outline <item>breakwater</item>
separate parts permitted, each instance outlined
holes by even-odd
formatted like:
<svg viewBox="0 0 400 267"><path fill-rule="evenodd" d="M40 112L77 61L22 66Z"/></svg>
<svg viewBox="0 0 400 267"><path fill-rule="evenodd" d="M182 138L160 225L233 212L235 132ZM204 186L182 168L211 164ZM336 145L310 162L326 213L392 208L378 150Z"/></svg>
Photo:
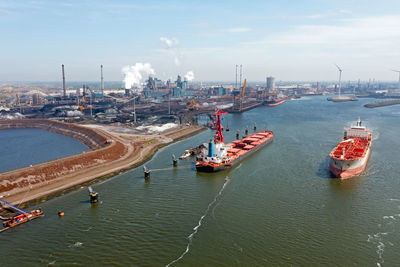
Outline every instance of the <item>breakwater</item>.
<svg viewBox="0 0 400 267"><path fill-rule="evenodd" d="M397 100L393 100L381 101L365 104L364 107L371 108L373 108L387 106L393 105L400 104L400 99L395 99Z"/></svg>

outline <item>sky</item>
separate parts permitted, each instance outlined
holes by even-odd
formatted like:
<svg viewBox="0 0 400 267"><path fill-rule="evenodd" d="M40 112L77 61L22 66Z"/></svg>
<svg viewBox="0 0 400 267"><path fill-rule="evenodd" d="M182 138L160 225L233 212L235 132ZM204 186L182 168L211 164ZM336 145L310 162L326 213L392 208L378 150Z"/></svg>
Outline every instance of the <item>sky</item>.
<svg viewBox="0 0 400 267"><path fill-rule="evenodd" d="M100 64L104 65L104 81L124 80L123 67L149 63L158 78L165 80L192 71L195 81L235 81L235 65L243 64L243 77L251 81L264 81L266 76L274 76L279 81L330 81L339 79L335 63L343 69L342 80L357 80L398 81L398 75L390 69L400 70L400 1L341 0L277 1L194 0L190 1L124 1L120 0L108 1L103 0L91 1L80 0L46 1L0 0L0 81L61 81L61 64L65 65L66 78L70 81L100 81Z"/></svg>

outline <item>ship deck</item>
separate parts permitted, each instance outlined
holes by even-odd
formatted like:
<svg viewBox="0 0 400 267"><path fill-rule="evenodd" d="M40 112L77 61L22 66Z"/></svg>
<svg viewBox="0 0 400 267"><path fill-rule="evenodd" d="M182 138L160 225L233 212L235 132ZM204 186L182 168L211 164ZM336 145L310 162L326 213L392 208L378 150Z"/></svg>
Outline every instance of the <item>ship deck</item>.
<svg viewBox="0 0 400 267"><path fill-rule="evenodd" d="M352 160L357 159L363 156L368 147L369 143L370 142L366 139L357 137L350 137L352 138L342 139L341 141L332 151L330 154L330 157L335 159L344 160Z"/></svg>
<svg viewBox="0 0 400 267"><path fill-rule="evenodd" d="M197 171L207 171L206 168L211 169L209 171L216 171L230 167L264 146L269 143L270 143L274 135L272 131L260 131L240 140L236 140L231 143L227 144L233 148L228 149L228 153L229 161L225 161L221 163L204 162L199 160L196 164Z"/></svg>

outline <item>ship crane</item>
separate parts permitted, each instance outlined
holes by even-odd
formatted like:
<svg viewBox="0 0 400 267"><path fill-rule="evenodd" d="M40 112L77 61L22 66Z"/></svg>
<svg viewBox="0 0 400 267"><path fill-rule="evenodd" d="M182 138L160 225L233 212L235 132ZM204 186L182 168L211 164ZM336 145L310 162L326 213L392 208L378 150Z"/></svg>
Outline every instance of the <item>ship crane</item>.
<svg viewBox="0 0 400 267"><path fill-rule="evenodd" d="M0 204L4 206L4 207L7 206L23 214L28 214L29 212L18 207L4 200L1 200L0 198Z"/></svg>
<svg viewBox="0 0 400 267"><path fill-rule="evenodd" d="M218 108L214 115L215 125L216 129L215 142L218 143L222 143L224 142L224 138L222 132L221 115L228 114L228 113L219 109Z"/></svg>

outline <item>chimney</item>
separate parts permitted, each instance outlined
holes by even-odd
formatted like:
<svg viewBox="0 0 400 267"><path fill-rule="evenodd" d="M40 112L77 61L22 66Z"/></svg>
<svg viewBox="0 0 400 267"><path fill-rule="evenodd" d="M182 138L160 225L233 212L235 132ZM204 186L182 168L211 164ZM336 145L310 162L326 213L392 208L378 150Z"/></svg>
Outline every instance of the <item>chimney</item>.
<svg viewBox="0 0 400 267"><path fill-rule="evenodd" d="M104 86L103 71L103 65L101 65L101 93L104 97Z"/></svg>
<svg viewBox="0 0 400 267"><path fill-rule="evenodd" d="M64 68L64 64L62 64L62 70L63 84L63 95L65 99L66 97L66 90L65 77Z"/></svg>

